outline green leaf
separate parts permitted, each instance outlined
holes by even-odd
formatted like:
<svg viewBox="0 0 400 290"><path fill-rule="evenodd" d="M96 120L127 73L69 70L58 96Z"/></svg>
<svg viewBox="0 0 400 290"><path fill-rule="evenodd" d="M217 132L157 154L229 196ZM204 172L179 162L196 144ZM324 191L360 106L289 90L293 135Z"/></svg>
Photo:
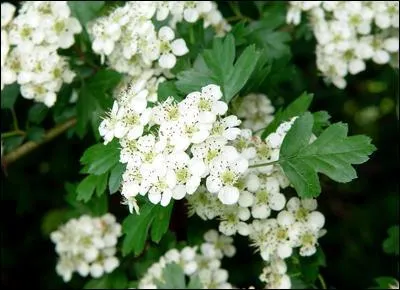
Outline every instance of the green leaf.
<svg viewBox="0 0 400 290"><path fill-rule="evenodd" d="M398 281L395 278L391 277L379 277L375 279L375 281L377 285L377 287L372 287L372 289L390 289L390 288L396 286L394 285L398 285ZM397 288L393 288L391 289L396 289Z"/></svg>
<svg viewBox="0 0 400 290"><path fill-rule="evenodd" d="M107 289L109 288L108 277L109 276L105 275L97 279L92 279L87 282L84 286L83 289Z"/></svg>
<svg viewBox="0 0 400 290"><path fill-rule="evenodd" d="M185 94L198 90L203 86L210 84L216 84L220 86L223 93L225 101L228 102L243 88L254 70L260 55L256 50L254 45L247 47L235 62L235 41L232 34L228 34L223 41L221 38L214 39L213 48L204 51L204 53L197 58L192 69L181 72L177 75L178 79L176 83L178 90Z"/></svg>
<svg viewBox="0 0 400 290"><path fill-rule="evenodd" d="M151 237L152 241L158 243L166 232L167 232L171 215L173 206L173 205L172 201L168 206L154 213L155 217L151 228Z"/></svg>
<svg viewBox="0 0 400 290"><path fill-rule="evenodd" d="M148 233L151 227L155 227L155 230L152 229L151 236L154 241L158 243L160 237L167 232L169 224L170 214L173 203L171 200L171 204L167 207L163 207L160 205L156 205L149 203L144 204L140 209L140 214L131 214L125 219L122 226L123 227L123 231L126 235L123 242L122 251L123 257L133 251L136 256L142 252L144 248ZM164 216L164 220L160 221L159 217Z"/></svg>
<svg viewBox="0 0 400 290"><path fill-rule="evenodd" d="M181 95L179 93L175 85L175 82L173 81L165 81L161 83L160 83L158 87L158 101L163 102L161 101L165 101L169 96L173 97L175 101L180 101L183 99Z"/></svg>
<svg viewBox="0 0 400 290"><path fill-rule="evenodd" d="M319 196L321 189L317 173L322 173L334 180L343 183L348 182L357 177L356 171L351 164L360 164L365 162L369 159L369 155L376 149L369 137L360 135L347 137L347 125L340 123L336 123L325 129L319 137L313 142L309 144L312 133L313 123L313 116L308 111L300 117L298 117L284 139L280 151L280 157L279 162L288 178L300 197L306 198Z"/></svg>
<svg viewBox="0 0 400 290"><path fill-rule="evenodd" d="M94 145L88 148L84 153L80 160L80 162L85 166L86 171L84 172L96 175L100 175L108 171L116 165L119 161L119 146L118 142L114 140L106 145L102 144L102 143Z"/></svg>
<svg viewBox="0 0 400 290"><path fill-rule="evenodd" d="M254 45L247 47L240 56L237 61L234 67L230 72L226 81L224 84L225 92L225 101L228 103L244 86L249 79L257 64L260 54L256 50Z"/></svg>
<svg viewBox="0 0 400 290"><path fill-rule="evenodd" d="M104 92L108 90L112 89L118 85L121 80L123 76L122 74L112 70L108 69L102 69L97 72L93 76L89 78L86 84L86 85L89 89L93 89L96 92Z"/></svg>
<svg viewBox="0 0 400 290"><path fill-rule="evenodd" d="M105 3L105 1L84 1L80 2L74 1L68 1L68 4L71 10L71 12L73 16L78 18L81 24L84 26L91 20L97 17L100 11L103 7Z"/></svg>
<svg viewBox="0 0 400 290"><path fill-rule="evenodd" d="M307 111L311 103L313 98L313 94L307 94L305 91L301 96L288 105L284 111L280 110L275 114L274 119L266 128L262 134L262 139L265 139L268 135L276 130L282 122L290 120L293 117L298 116Z"/></svg>
<svg viewBox="0 0 400 290"><path fill-rule="evenodd" d="M279 31L279 27L285 24L285 19L281 16L283 11L285 10L284 5L276 6L275 11L271 11L259 21L252 21L249 25L245 26L242 24L235 29L234 33L239 36L242 44L255 44L259 48L265 48L268 52L268 59L277 59L291 55L290 48L288 43L291 39L289 32ZM279 12L276 10L282 10Z"/></svg>
<svg viewBox="0 0 400 290"><path fill-rule="evenodd" d="M102 174L97 177L96 192L97 196L99 196L99 197L104 194L105 191L107 186L108 176L108 172Z"/></svg>
<svg viewBox="0 0 400 290"><path fill-rule="evenodd" d="M28 120L33 123L38 124L42 122L46 116L49 110L48 107L43 104L39 103L34 105L29 109L28 116Z"/></svg>
<svg viewBox="0 0 400 290"><path fill-rule="evenodd" d="M92 196L97 185L97 176L93 175L88 175L80 182L76 190L77 190L77 200L79 201L81 200L85 202L89 201Z"/></svg>
<svg viewBox="0 0 400 290"><path fill-rule="evenodd" d="M68 209L54 209L49 211L44 215L44 216L41 223L41 228L42 232L44 235L48 235L52 232L56 230L62 223L66 222L66 218L68 213Z"/></svg>
<svg viewBox="0 0 400 290"><path fill-rule="evenodd" d="M36 126L28 129L26 133L27 135L27 139L30 140L37 142L41 141L45 133L45 131L43 128L37 127Z"/></svg>
<svg viewBox="0 0 400 290"><path fill-rule="evenodd" d="M1 108L4 109L12 109L18 96L20 91L20 86L16 83L12 83L14 84L4 86L3 90L1 92Z"/></svg>
<svg viewBox="0 0 400 290"><path fill-rule="evenodd" d="M11 151L23 143L25 136L13 136L11 137L5 138L3 139L4 145L3 143L4 149L4 154Z"/></svg>
<svg viewBox="0 0 400 290"><path fill-rule="evenodd" d="M313 130L312 130L314 134L318 136L323 130L323 129L327 127L331 124L329 120L330 118L330 116L328 112L324 111L313 112L314 121Z"/></svg>
<svg viewBox="0 0 400 290"><path fill-rule="evenodd" d="M301 257L300 262L301 260L301 269L302 275L301 277L304 282L310 285L316 284L315 283L318 277L320 270L319 268L322 266L326 266L325 257L323 252L319 247L314 255L307 257Z"/></svg>
<svg viewBox="0 0 400 290"><path fill-rule="evenodd" d="M96 74L88 78L84 86L80 89L77 104L77 120L76 133L82 138L86 133L88 124L91 123L96 137L99 138L98 127L102 116L107 109L111 107L113 100L110 93L120 81L123 76L117 72L108 69L98 70Z"/></svg>
<svg viewBox="0 0 400 290"><path fill-rule="evenodd" d="M399 255L399 234L400 228L399 230L399 225L397 225L390 227L388 230L388 236L383 243L383 249L385 253L389 254L393 254L397 256Z"/></svg>
<svg viewBox="0 0 400 290"><path fill-rule="evenodd" d="M203 287L203 286L198 276L199 275L195 275L191 276L189 283L187 287L187 289L202 289Z"/></svg>
<svg viewBox="0 0 400 290"><path fill-rule="evenodd" d="M171 264L167 264L163 270L162 277L163 281L157 281L156 284L158 289L187 289L186 286L185 275L183 271L182 267L175 263L169 263Z"/></svg>
<svg viewBox="0 0 400 290"><path fill-rule="evenodd" d="M127 277L125 273L119 269L115 269L112 273L103 275L101 278L89 280L84 286L84 289L126 289L128 285L128 281Z"/></svg>
<svg viewBox="0 0 400 290"><path fill-rule="evenodd" d="M112 170L111 169L109 180L109 188L110 194L112 194L118 191L122 180L122 175L126 168L126 165L121 163L117 163L119 164L116 164Z"/></svg>
<svg viewBox="0 0 400 290"><path fill-rule="evenodd" d="M102 194L104 195L98 196L92 196L92 198L85 204L86 206L85 211L95 216L105 215L108 211L108 195Z"/></svg>

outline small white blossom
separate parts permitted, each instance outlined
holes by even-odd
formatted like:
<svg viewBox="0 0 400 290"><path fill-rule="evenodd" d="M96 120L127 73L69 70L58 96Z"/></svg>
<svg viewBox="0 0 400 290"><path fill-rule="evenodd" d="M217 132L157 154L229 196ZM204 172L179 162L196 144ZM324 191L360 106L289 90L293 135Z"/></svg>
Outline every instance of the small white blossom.
<svg viewBox="0 0 400 290"><path fill-rule="evenodd" d="M55 248L59 258L56 268L57 273L67 282L71 279L74 272L78 272L82 276L90 275L95 278L99 278L105 273L110 273L119 266L119 260L115 257L117 240L122 234L121 229L121 225L117 223L115 217L108 213L101 217L92 217L84 215L77 219L71 219L65 224L61 226L55 231L51 233L50 238L56 246Z"/></svg>

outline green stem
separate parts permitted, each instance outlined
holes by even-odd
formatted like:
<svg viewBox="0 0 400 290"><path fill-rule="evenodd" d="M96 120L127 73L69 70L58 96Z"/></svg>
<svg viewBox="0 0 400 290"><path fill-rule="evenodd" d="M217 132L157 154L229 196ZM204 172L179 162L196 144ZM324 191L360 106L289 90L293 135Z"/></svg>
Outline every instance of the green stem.
<svg viewBox="0 0 400 290"><path fill-rule="evenodd" d="M226 18L227 21L229 22L239 20L250 21L254 20L249 17L242 14L239 7L239 3L237 2L235 2L235 4L231 2L228 2L230 8L235 15L231 17Z"/></svg>
<svg viewBox="0 0 400 290"><path fill-rule="evenodd" d="M22 131L19 128L18 121L15 110L13 109L15 108L11 108L11 110L13 121L14 130L17 131Z"/></svg>
<svg viewBox="0 0 400 290"><path fill-rule="evenodd" d="M20 130L13 130L15 131L6 132L1 134L1 139L19 135L24 136L26 133L24 131Z"/></svg>
<svg viewBox="0 0 400 290"><path fill-rule="evenodd" d="M275 164L279 162L279 160L271 162L256 164L250 165L249 168L255 168L260 167L267 166Z"/></svg>
<svg viewBox="0 0 400 290"><path fill-rule="evenodd" d="M322 289L327 289L326 283L325 282L321 274L319 274L318 277L319 280L321 285Z"/></svg>

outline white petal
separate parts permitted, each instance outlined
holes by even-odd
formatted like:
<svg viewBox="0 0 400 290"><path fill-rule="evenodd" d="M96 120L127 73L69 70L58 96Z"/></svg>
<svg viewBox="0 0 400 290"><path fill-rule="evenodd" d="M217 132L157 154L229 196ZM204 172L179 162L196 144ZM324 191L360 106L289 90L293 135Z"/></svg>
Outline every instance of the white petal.
<svg viewBox="0 0 400 290"><path fill-rule="evenodd" d="M278 256L282 259L284 259L290 257L292 253L292 247L291 247L286 243L282 243L278 245L277 252Z"/></svg>
<svg viewBox="0 0 400 290"><path fill-rule="evenodd" d="M168 189L169 190L165 190L162 195L161 202L160 204L165 207L166 206L169 204L172 197L172 191Z"/></svg>
<svg viewBox="0 0 400 290"><path fill-rule="evenodd" d="M270 195L269 206L272 210L279 211L283 209L285 205L286 199L284 195L280 193L275 193L277 194L272 194Z"/></svg>
<svg viewBox="0 0 400 290"><path fill-rule="evenodd" d="M222 183L220 179L219 178L212 175L211 175L207 177L206 182L206 186L208 191L212 193L216 193L219 192L222 187Z"/></svg>
<svg viewBox="0 0 400 290"><path fill-rule="evenodd" d="M254 218L261 219L266 219L268 216L269 218L270 212L271 212L269 207L265 205L254 205L252 208L251 213Z"/></svg>
<svg viewBox="0 0 400 290"><path fill-rule="evenodd" d="M184 10L184 15L183 13L184 19L188 22L192 23L196 22L199 17L199 14L197 10L192 8L189 8Z"/></svg>
<svg viewBox="0 0 400 290"><path fill-rule="evenodd" d="M173 191L172 196L175 200L179 200L184 198L186 194L186 187L183 185L178 185L174 187Z"/></svg>
<svg viewBox="0 0 400 290"><path fill-rule="evenodd" d="M154 204L158 204L160 202L161 198L161 193L159 192L149 192L148 195L149 200Z"/></svg>
<svg viewBox="0 0 400 290"><path fill-rule="evenodd" d="M250 175L246 177L246 186L248 190L252 192L256 192L258 189L260 185L260 181L257 175L255 174L250 174Z"/></svg>
<svg viewBox="0 0 400 290"><path fill-rule="evenodd" d="M239 199L239 195L240 195L239 191L236 187L230 186L224 186L218 193L218 197L221 202L228 205L235 204Z"/></svg>
<svg viewBox="0 0 400 290"><path fill-rule="evenodd" d="M387 51L392 52L397 52L399 49L399 39L395 37L391 37L393 38L389 38L384 41L384 46Z"/></svg>
<svg viewBox="0 0 400 290"><path fill-rule="evenodd" d="M219 101L218 101L213 104L212 111L213 113L219 115L223 115L227 112L228 108L228 106L225 102Z"/></svg>
<svg viewBox="0 0 400 290"><path fill-rule="evenodd" d="M176 63L176 58L173 54L169 53L167 54L163 54L159 59L159 65L163 68L170 69L174 67Z"/></svg>
<svg viewBox="0 0 400 290"><path fill-rule="evenodd" d="M242 191L239 198L238 203L241 207L248 207L252 206L254 201L254 197L253 194L247 191Z"/></svg>
<svg viewBox="0 0 400 290"><path fill-rule="evenodd" d="M182 39L175 39L171 44L171 48L174 55L179 56L185 55L185 54L189 52L189 51L184 40Z"/></svg>
<svg viewBox="0 0 400 290"><path fill-rule="evenodd" d="M104 262L104 269L106 273L110 273L119 266L119 262L117 258L115 257L108 257Z"/></svg>
<svg viewBox="0 0 400 290"><path fill-rule="evenodd" d="M360 72L365 70L366 68L365 62L364 61L360 59L355 59L357 60L352 60L349 64L349 72L354 75L354 74L358 74Z"/></svg>
<svg viewBox="0 0 400 290"><path fill-rule="evenodd" d="M289 226L295 222L295 220L294 215L287 211L280 211L277 217L277 221L279 225L284 226Z"/></svg>
<svg viewBox="0 0 400 290"><path fill-rule="evenodd" d="M170 41L174 39L175 35L173 30L168 26L164 26L162 27L161 27L158 33L159 38L162 40L166 41Z"/></svg>
<svg viewBox="0 0 400 290"><path fill-rule="evenodd" d="M310 213L308 217L307 224L314 230L318 230L323 228L325 222L325 218L323 214L317 211L313 211L315 212Z"/></svg>
<svg viewBox="0 0 400 290"><path fill-rule="evenodd" d="M97 278L101 277L102 276L104 272L102 266L98 263L94 263L91 265L90 272L92 277Z"/></svg>
<svg viewBox="0 0 400 290"><path fill-rule="evenodd" d="M187 194L193 194L197 189L199 187L201 182L201 178L197 176L193 176L187 181L186 186L186 190Z"/></svg>

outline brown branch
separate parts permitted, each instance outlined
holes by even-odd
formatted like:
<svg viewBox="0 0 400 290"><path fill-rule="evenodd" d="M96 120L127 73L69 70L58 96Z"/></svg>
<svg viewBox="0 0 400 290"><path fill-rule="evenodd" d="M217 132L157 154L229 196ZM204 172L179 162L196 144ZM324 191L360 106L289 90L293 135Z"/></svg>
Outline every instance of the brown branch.
<svg viewBox="0 0 400 290"><path fill-rule="evenodd" d="M76 118L72 118L64 123L60 124L46 132L42 140L38 142L30 141L25 143L16 149L8 153L3 159L3 164L7 166L20 158L34 150L40 146L50 141L58 136L67 130L75 125L77 121Z"/></svg>

